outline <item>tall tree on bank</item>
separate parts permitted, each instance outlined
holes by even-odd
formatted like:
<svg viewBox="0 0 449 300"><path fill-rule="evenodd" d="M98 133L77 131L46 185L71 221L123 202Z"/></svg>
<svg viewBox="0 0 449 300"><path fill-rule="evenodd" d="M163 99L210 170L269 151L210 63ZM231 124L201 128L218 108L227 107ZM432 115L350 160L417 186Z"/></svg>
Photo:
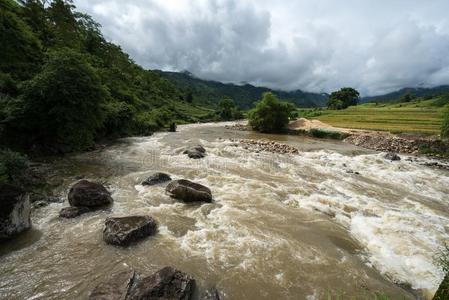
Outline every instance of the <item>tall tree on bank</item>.
<svg viewBox="0 0 449 300"><path fill-rule="evenodd" d="M346 88L343 88L338 91L332 92L329 98L328 107L330 109L344 109L350 106L354 106L358 104L360 95L358 91L354 89L349 87L344 87Z"/></svg>

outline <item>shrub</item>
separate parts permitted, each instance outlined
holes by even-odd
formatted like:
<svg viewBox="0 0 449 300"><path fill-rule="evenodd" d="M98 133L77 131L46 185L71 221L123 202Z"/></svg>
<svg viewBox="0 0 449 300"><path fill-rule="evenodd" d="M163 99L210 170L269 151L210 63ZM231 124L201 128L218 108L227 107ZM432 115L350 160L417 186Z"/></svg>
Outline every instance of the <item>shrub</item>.
<svg viewBox="0 0 449 300"><path fill-rule="evenodd" d="M27 157L19 153L12 151L8 149L0 149L0 183L8 183L14 181L20 180L20 178L23 174L28 165L28 161Z"/></svg>
<svg viewBox="0 0 449 300"><path fill-rule="evenodd" d="M284 131L289 121L289 116L294 106L289 103L281 101L273 94L269 92L263 94L262 99L256 103L255 107L250 111L248 115L249 119L249 124L254 130L267 133L274 132L279 132Z"/></svg>
<svg viewBox="0 0 449 300"><path fill-rule="evenodd" d="M342 140L347 137L347 134L338 131L324 130L326 129L312 128L314 129L310 129L309 134L314 137L319 138L326 138Z"/></svg>
<svg viewBox="0 0 449 300"><path fill-rule="evenodd" d="M332 92L330 96L329 95L328 108L331 109L344 109L350 106L357 105L359 101L359 92L353 88L347 87L343 88L338 91Z"/></svg>

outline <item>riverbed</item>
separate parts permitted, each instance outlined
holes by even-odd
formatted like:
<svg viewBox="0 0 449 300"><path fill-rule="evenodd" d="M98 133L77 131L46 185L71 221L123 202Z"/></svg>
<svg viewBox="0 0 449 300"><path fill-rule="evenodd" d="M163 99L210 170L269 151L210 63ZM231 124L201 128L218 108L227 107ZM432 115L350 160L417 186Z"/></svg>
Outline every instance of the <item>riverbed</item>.
<svg viewBox="0 0 449 300"><path fill-rule="evenodd" d="M129 267L145 275L169 265L188 273L196 279L199 291L213 287L219 290L224 299L327 299L332 296L341 299L373 299L377 295L385 295L393 299L430 299L444 276L435 261L435 256L449 238L449 171L429 168L405 158L393 162L383 158L383 154L338 141L320 140L300 136L270 135L226 129L222 124L198 124L179 126L176 133L157 133L151 136L123 139L101 150L51 160L59 181L54 192L66 199L68 189L80 176L103 183L112 193L114 203L111 209L89 213L70 220L60 220L57 212L68 203L54 203L33 211L33 229L13 240L0 246L0 299L86 299L93 288L113 273ZM128 248L120 248L104 244L102 232L106 216L152 215L160 225L156 235ZM209 204L183 204L169 197L165 192L164 185L145 187L139 184L152 173L161 171L170 174L173 179L185 178L208 186L212 191L214 202ZM282 154L246 149L234 140L263 138L287 144L298 149L298 153ZM190 159L182 153L187 145L202 144L206 149L206 157L199 160Z"/></svg>

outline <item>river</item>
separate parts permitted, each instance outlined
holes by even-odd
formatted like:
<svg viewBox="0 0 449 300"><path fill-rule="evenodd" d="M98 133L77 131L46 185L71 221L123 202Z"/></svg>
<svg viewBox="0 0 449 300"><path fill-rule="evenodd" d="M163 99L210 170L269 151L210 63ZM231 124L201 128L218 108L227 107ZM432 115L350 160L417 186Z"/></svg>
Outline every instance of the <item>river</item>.
<svg viewBox="0 0 449 300"><path fill-rule="evenodd" d="M152 136L124 139L102 150L54 159L52 163L58 175L57 193L66 198L68 188L79 175L104 183L113 193L114 205L110 210L89 213L71 220L58 219L58 211L68 203L54 203L33 211L33 229L13 240L0 246L0 299L86 299L92 289L111 274L129 266L146 275L168 264L190 274L196 279L199 290L215 286L226 299L374 299L376 293L395 299L430 299L443 276L435 261L435 256L449 237L449 172L433 169L405 159L398 162L387 161L378 153L340 142L313 139L298 136L268 135L225 129L223 124L195 124L179 126L177 133L157 133ZM102 242L102 230L106 216L120 216L148 214L157 219L160 229L156 235L128 248L118 248ZM214 202L210 204L183 204L167 196L163 185L144 187L139 184L155 171L167 172L175 179L185 178L206 185L212 190ZM271 139L299 148L299 154L257 153L236 145L231 138ZM186 146L200 143L207 149L207 157L200 160L193 160L181 153Z"/></svg>

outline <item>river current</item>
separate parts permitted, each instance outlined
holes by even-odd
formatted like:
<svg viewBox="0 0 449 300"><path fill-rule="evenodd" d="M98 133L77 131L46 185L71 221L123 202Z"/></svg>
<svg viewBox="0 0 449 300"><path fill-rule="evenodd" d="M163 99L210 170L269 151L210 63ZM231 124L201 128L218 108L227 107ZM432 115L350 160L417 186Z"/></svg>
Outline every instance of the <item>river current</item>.
<svg viewBox="0 0 449 300"><path fill-rule="evenodd" d="M434 259L449 237L449 172L426 167L403 156L401 161L393 162L384 159L382 154L343 143L296 136L268 135L226 129L222 123L178 126L178 133L157 133L152 136L124 139L102 150L55 159L51 162L58 174L56 192L66 199L68 189L78 176L104 183L112 192L114 204L110 210L89 213L70 220L59 220L57 212L68 203L54 203L32 211L33 229L13 240L0 246L0 299L86 299L93 288L114 273L130 266L145 276L168 264L190 274L197 280L198 290L216 287L225 299L375 299L376 295L385 295L392 299L431 299L443 275ZM104 244L102 232L106 216L152 215L160 223L157 235L127 248L120 248ZM165 192L164 185L145 187L139 184L147 177L157 171L167 172L174 179L185 178L208 186L212 191L214 202L210 204L185 204L170 198ZM270 139L299 148L299 154L281 154L250 151L229 139ZM187 145L202 144L207 150L205 159L193 160L181 153Z"/></svg>

